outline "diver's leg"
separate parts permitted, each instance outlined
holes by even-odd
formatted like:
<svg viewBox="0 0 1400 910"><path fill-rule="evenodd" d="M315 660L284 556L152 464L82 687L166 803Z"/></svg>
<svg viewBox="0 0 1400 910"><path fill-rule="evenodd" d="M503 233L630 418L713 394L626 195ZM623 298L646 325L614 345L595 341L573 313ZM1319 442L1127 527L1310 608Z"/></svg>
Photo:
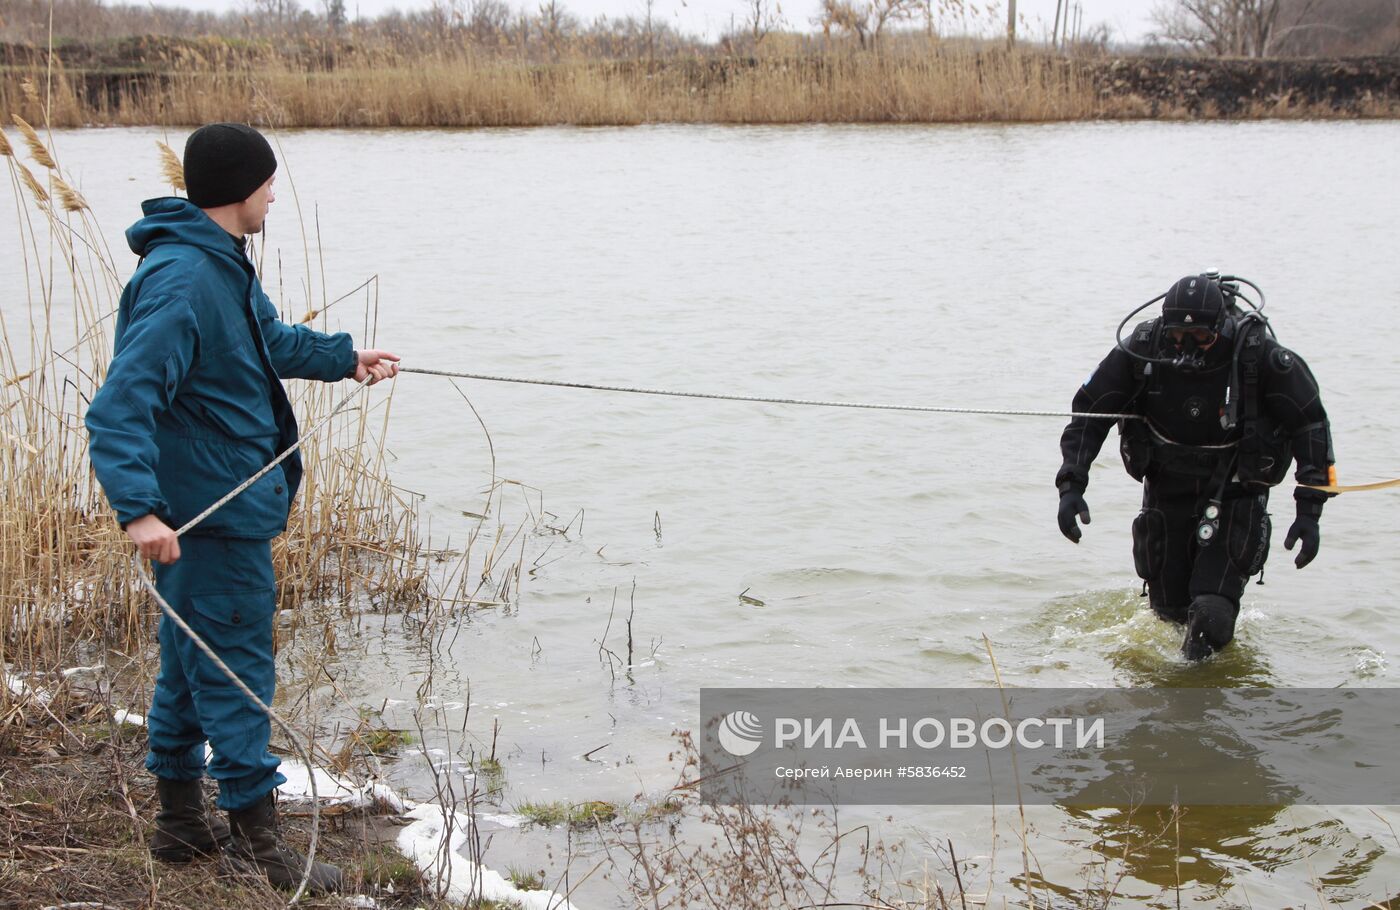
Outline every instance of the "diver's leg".
<svg viewBox="0 0 1400 910"><path fill-rule="evenodd" d="M1149 487L1145 492L1143 508L1133 525L1133 542L1135 563L1139 576L1147 582L1149 601L1154 613L1163 620L1175 623L1186 623L1189 600L1189 584L1192 568L1193 547L1190 504L1187 500L1159 497Z"/></svg>
<svg viewBox="0 0 1400 910"><path fill-rule="evenodd" d="M1219 528L1211 545L1200 548L1191 573L1189 589L1191 601L1183 652L1188 659L1200 660L1225 647L1233 638L1242 594L1249 577L1260 571L1267 556L1270 526L1267 510L1267 493L1230 497L1222 505Z"/></svg>

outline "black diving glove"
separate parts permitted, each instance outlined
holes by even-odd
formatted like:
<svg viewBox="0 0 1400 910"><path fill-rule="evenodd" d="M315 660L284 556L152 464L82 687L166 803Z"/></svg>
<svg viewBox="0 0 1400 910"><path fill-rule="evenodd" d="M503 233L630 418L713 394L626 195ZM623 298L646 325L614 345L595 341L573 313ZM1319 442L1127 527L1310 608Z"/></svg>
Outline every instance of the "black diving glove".
<svg viewBox="0 0 1400 910"><path fill-rule="evenodd" d="M1320 543L1320 529L1318 520L1321 510L1321 504L1298 500L1297 505L1297 515L1286 536L1284 544L1286 550L1292 551L1295 544L1301 541L1301 546L1294 564L1299 570L1310 563L1318 554Z"/></svg>
<svg viewBox="0 0 1400 910"><path fill-rule="evenodd" d="M1090 513L1082 490L1067 484L1061 493L1058 515L1059 528L1064 536L1073 543L1079 543L1082 533L1076 522L1076 516L1086 525L1090 523Z"/></svg>

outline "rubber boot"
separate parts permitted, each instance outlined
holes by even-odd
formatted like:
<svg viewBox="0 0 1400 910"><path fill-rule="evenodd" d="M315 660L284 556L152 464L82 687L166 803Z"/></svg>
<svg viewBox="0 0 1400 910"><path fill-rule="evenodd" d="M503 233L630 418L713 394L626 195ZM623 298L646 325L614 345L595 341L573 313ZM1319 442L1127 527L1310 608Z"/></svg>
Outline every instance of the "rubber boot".
<svg viewBox="0 0 1400 910"><path fill-rule="evenodd" d="M1228 645L1233 638L1238 607L1228 599L1219 595L1205 594L1194 598L1190 606L1187 627L1182 649L1183 654L1190 662L1203 660Z"/></svg>
<svg viewBox="0 0 1400 910"><path fill-rule="evenodd" d="M282 841L274 792L270 792L257 802L242 809L228 811L232 834L231 844L222 852L224 872L264 876L275 888L294 889L300 884L306 868L306 858ZM337 893L343 888L343 876L341 870L333 865L317 862L312 867L307 889L314 893Z"/></svg>
<svg viewBox="0 0 1400 910"><path fill-rule="evenodd" d="M150 851L156 859L169 863L188 863L196 856L213 856L229 843L230 830L228 825L207 810L200 780L180 781L157 778L157 791L161 807L156 817L156 827L150 841Z"/></svg>

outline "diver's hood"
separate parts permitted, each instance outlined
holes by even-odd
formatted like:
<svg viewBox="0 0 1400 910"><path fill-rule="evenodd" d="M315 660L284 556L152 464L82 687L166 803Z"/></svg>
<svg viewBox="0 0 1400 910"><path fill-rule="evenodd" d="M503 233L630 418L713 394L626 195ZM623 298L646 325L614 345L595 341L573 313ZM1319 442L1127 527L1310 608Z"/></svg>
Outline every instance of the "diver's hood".
<svg viewBox="0 0 1400 910"><path fill-rule="evenodd" d="M1164 328L1205 328L1217 333L1221 330L1227 305L1218 283L1205 275L1194 275L1181 278L1167 291L1162 303L1162 324Z"/></svg>

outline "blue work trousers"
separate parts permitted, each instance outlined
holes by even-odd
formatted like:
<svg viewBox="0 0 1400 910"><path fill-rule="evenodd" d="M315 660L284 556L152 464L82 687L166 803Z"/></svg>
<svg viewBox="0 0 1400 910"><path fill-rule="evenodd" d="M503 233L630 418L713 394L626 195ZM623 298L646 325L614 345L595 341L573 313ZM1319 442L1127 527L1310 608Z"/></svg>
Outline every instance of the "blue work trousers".
<svg viewBox="0 0 1400 910"><path fill-rule="evenodd" d="M160 667L147 720L149 749L145 767L158 778L195 781L205 774L205 740L212 750L207 772L220 783L218 805L225 810L247 808L286 780L277 770L280 760L269 753L270 720L207 658L184 632L162 614L159 625ZM181 558L171 566L155 566L157 589L177 613L199 634L252 691L270 705L275 691L273 628L276 600L270 541L188 536L180 539Z"/></svg>

